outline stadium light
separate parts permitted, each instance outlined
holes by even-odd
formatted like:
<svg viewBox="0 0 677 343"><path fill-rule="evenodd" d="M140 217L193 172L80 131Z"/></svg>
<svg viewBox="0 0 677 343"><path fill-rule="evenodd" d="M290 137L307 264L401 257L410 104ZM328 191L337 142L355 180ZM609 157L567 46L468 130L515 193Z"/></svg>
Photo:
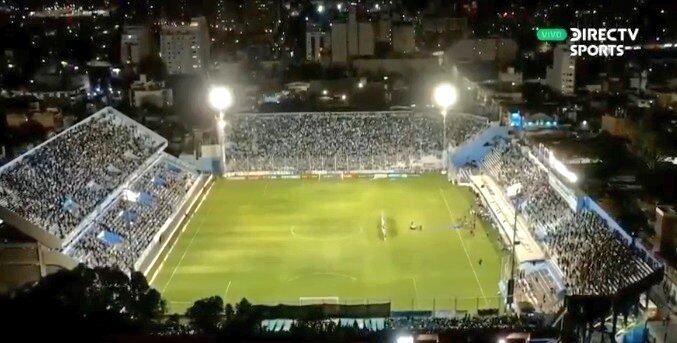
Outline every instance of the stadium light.
<svg viewBox="0 0 677 343"><path fill-rule="evenodd" d="M446 117L449 108L456 103L458 96L457 91L455 87L448 83L443 83L436 86L433 92L433 99L437 106L440 107L441 113L443 117L443 156L444 168L448 167L447 166L447 146L448 148L447 140Z"/></svg>
<svg viewBox="0 0 677 343"><path fill-rule="evenodd" d="M401 335L403 336L398 336L396 342L399 343L413 343L414 341L414 340L413 336L409 335Z"/></svg>
<svg viewBox="0 0 677 343"><path fill-rule="evenodd" d="M219 111L224 111L230 107L233 103L234 98L232 92L227 88L222 86L218 86L212 88L209 93L209 101L211 106L215 109Z"/></svg>
<svg viewBox="0 0 677 343"><path fill-rule="evenodd" d="M219 112L215 119L216 119L217 131L218 140L221 152L220 161L221 173L225 172L226 163L225 162L225 132L224 130L226 126L225 115L225 111L233 105L234 97L230 89L223 86L214 86L209 92L208 96L210 105Z"/></svg>
<svg viewBox="0 0 677 343"><path fill-rule="evenodd" d="M446 112L450 107L456 103L458 96L457 91L455 87L448 83L443 83L436 86L433 95L433 99L437 105L441 108L443 112Z"/></svg>

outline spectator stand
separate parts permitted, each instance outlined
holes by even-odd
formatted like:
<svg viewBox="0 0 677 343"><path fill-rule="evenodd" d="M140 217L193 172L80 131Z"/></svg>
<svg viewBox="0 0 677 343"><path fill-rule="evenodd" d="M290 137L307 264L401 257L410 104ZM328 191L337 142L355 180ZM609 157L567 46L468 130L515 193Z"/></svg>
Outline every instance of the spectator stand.
<svg viewBox="0 0 677 343"><path fill-rule="evenodd" d="M193 168L185 168L184 163L169 155L162 153L155 161L144 170L121 191L114 198L82 231L75 240L64 249L64 253L90 266L115 266L124 271L136 270L140 269L141 262L145 261L171 223L188 198L187 194L193 194L199 177ZM101 239L107 237L112 239Z"/></svg>
<svg viewBox="0 0 677 343"><path fill-rule="evenodd" d="M316 175L416 173L445 169L442 164L443 136L442 116L434 113L399 111L373 112L259 113L241 113L233 116L227 132L228 177L274 176L284 172L293 175L305 174ZM484 118L458 113L448 120L447 134L450 144L455 146L475 136L489 124Z"/></svg>
<svg viewBox="0 0 677 343"><path fill-rule="evenodd" d="M523 213L518 218L518 231L523 216L524 226L518 236L521 246L524 235L528 235L545 252L545 260L530 264L520 263L521 286L536 304L558 304L559 295L564 294L564 304L580 306L570 308L585 308L601 314L609 309L609 304L614 303L614 316L621 307L625 312L638 295L660 281L663 266L650 256L646 250L631 239L614 220L586 196L580 196L572 201L571 194L579 194L576 190L568 189L564 180L557 183L552 182L562 171L553 172L530 153L528 148L513 142L507 145L496 144L494 151L487 155L482 165L485 175L472 177L475 189L492 212L494 219L504 211L501 207L514 208L519 202ZM521 195L516 196L517 201L505 201L502 189L518 183L524 187ZM547 267L536 270L529 268L540 263ZM564 292L554 290L563 285ZM496 206L501 202L506 206ZM559 287L542 286L544 284Z"/></svg>
<svg viewBox="0 0 677 343"><path fill-rule="evenodd" d="M91 266L113 266L127 272L134 270L149 272L171 240L175 240L177 229L197 203L212 178L198 174L195 167L163 152L168 144L166 140L112 108L105 108L55 136L0 168L0 219L35 241L40 251L40 268L42 276L62 268L73 268L79 262Z"/></svg>
<svg viewBox="0 0 677 343"><path fill-rule="evenodd" d="M88 219L87 215L98 210L115 191L134 175L136 168L149 161L156 154L167 146L166 140L112 108L105 108L70 128L54 136L0 168L0 216L14 227L50 248L59 248L72 239L81 228L80 224Z"/></svg>

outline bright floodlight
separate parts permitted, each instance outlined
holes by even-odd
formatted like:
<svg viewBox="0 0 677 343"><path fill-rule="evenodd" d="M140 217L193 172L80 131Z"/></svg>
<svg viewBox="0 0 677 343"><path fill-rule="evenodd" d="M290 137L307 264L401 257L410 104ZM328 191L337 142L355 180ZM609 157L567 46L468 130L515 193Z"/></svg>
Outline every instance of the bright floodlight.
<svg viewBox="0 0 677 343"><path fill-rule="evenodd" d="M219 86L220 87L215 87L210 90L209 95L209 101L211 106L219 111L223 111L231 106L233 102L233 94L229 89L225 87Z"/></svg>
<svg viewBox="0 0 677 343"><path fill-rule="evenodd" d="M403 336L398 336L396 342L399 343L413 343L414 341L414 340L413 336L409 335L401 335Z"/></svg>
<svg viewBox="0 0 677 343"><path fill-rule="evenodd" d="M318 5L317 9L318 13L323 13L324 11L324 7L321 3L320 5Z"/></svg>
<svg viewBox="0 0 677 343"><path fill-rule="evenodd" d="M437 86L434 91L433 98L436 104L444 110L448 109L448 108L456 103L458 95L456 88L450 84L444 83Z"/></svg>

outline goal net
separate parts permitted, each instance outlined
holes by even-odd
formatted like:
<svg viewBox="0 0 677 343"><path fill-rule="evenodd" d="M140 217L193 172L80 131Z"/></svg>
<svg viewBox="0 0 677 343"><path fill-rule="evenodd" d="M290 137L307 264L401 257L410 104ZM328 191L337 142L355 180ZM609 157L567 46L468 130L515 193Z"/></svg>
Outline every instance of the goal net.
<svg viewBox="0 0 677 343"><path fill-rule="evenodd" d="M339 297L300 297L299 300L299 305L311 305L332 304L339 304Z"/></svg>

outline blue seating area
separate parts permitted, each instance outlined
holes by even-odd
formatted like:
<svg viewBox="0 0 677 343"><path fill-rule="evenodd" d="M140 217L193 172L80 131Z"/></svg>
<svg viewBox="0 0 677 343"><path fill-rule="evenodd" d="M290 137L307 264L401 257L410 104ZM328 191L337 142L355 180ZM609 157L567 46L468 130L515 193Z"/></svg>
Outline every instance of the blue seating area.
<svg viewBox="0 0 677 343"><path fill-rule="evenodd" d="M121 193L85 230L64 252L76 259L90 266L114 266L126 271L132 270L136 262L165 224L173 215L184 200L188 192L198 176L193 170L179 167L174 158L165 154L152 166L131 183L130 187Z"/></svg>
<svg viewBox="0 0 677 343"><path fill-rule="evenodd" d="M124 240L121 236L113 232L112 232L105 230L101 230L97 236L102 242L108 246L114 246L120 244L122 244Z"/></svg>

